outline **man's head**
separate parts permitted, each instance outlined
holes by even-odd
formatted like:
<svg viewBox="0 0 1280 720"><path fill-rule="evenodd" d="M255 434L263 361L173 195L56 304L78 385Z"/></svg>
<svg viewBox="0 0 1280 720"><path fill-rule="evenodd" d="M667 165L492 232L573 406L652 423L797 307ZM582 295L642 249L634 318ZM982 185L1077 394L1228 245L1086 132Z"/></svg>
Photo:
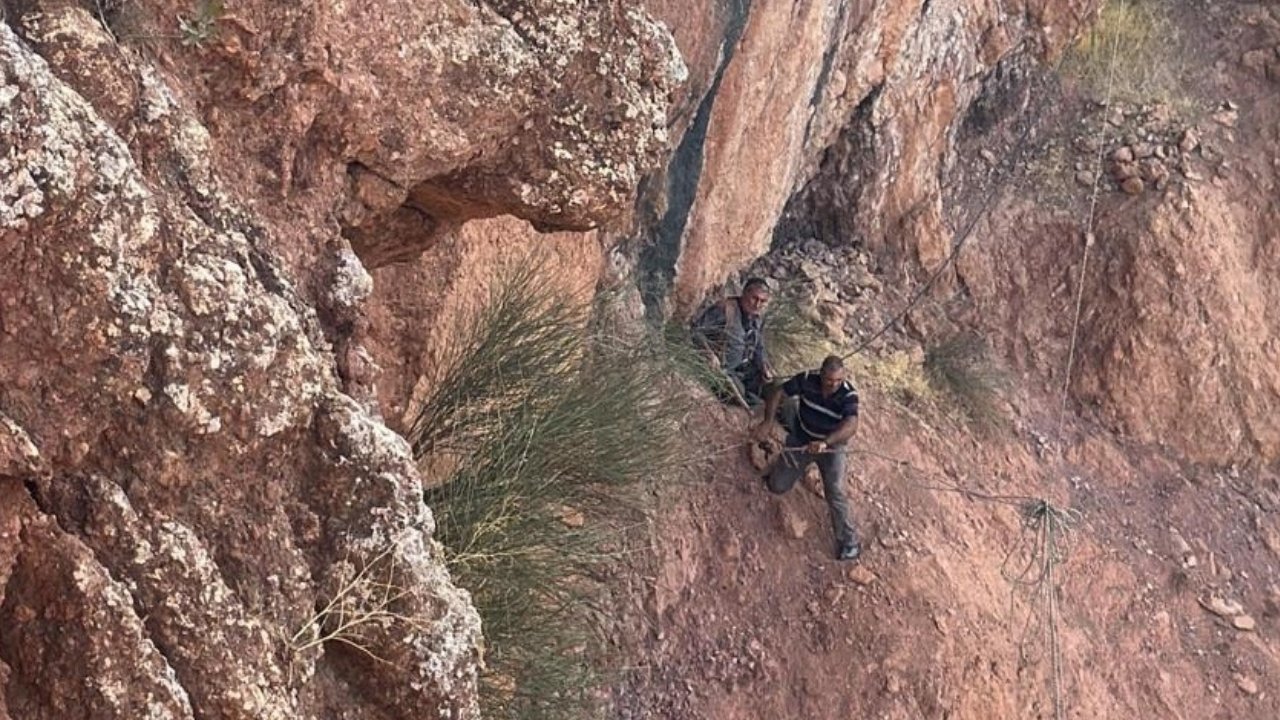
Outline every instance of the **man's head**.
<svg viewBox="0 0 1280 720"><path fill-rule="evenodd" d="M820 369L821 387L824 396L828 396L834 393L845 379L846 373L842 358L837 355L829 355L824 359Z"/></svg>
<svg viewBox="0 0 1280 720"><path fill-rule="evenodd" d="M756 316L761 314L767 306L771 298L771 292L767 281L759 277L752 277L747 280L743 287L740 299L740 304L743 312L750 316Z"/></svg>

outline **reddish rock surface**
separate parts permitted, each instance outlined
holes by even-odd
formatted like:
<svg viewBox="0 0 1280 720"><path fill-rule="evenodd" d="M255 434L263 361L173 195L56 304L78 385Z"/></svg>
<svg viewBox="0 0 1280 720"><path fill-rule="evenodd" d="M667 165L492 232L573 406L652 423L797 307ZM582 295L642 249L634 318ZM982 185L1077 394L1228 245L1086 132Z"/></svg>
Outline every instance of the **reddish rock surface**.
<svg viewBox="0 0 1280 720"><path fill-rule="evenodd" d="M580 293L639 274L672 291L666 309L680 315L778 239L858 245L873 257L849 276L866 287L938 267L970 202L949 208L942 177L968 177L957 151L970 123L1002 125L1023 98L1003 95L1024 59L1054 57L1099 4L1091 0L1026 3L520 0L313 4L244 0L200 27L190 0L79 4L57 0L11 0L0 23L0 547L0 718L474 718L481 627L467 595L448 579L409 449L396 430L503 267L541 257L549 279ZM1230 66L1204 94L1243 100L1181 149L1181 176L1140 196L1103 200L1070 406L1135 440L1173 448L1165 455L1121 445L1094 427L1080 427L1062 462L1104 482L1098 500L1056 469L1046 480L1030 442L1057 400L1020 387L1017 438L994 444L910 409L867 422L889 449L939 473L999 476L990 489L1070 497L1105 519L1104 531L1081 543L1085 570L1063 590L1076 609L1064 637L1071 693L1084 717L1220 712L1206 702L1239 671L1257 690L1226 703L1233 717L1275 717L1274 591L1262 585L1280 542L1266 472L1238 479L1198 467L1193 491L1178 462L1266 464L1279 457L1274 175L1275 134L1274 84L1239 52L1280 44L1275 10L1240 5L1245 28L1214 49ZM1024 717L1046 712L1042 693L1007 688L1030 672L1007 637L1011 624L992 609L1008 596L995 564L1019 520L893 482L894 467L868 462L859 508L879 548L857 578L807 559L827 553L820 507L806 496L787 498L787 527L761 534L775 515L743 483L751 471L729 464L663 518L651 612L622 642L659 669L623 704L632 717ZM1079 257L1079 215L1005 195L937 294L960 290L960 315L985 332L1028 383L1061 385ZM1235 642L1222 668L1202 659L1236 636L1185 616L1198 611L1151 552L1130 552L1134 533L1164 531L1165 516L1196 519L1183 530L1223 550L1196 586L1234 592L1256 615L1255 644ZM360 628L352 646L315 640L334 625L315 615L331 601L369 602L352 579L385 572L407 590L389 622ZM949 322L935 303L907 319L920 335ZM1094 651L1114 647L1133 658L1133 678ZM873 298L883 316L901 288ZM1136 501L1148 513L1137 520L1117 510ZM1227 502L1260 489L1247 507Z"/></svg>
<svg viewBox="0 0 1280 720"><path fill-rule="evenodd" d="M368 348L380 370L377 376L379 403L391 428L406 428L409 420L405 415L430 390L436 369L483 308L495 280L508 275L519 266L536 265L545 276L545 281L587 298L595 291L603 270L603 247L598 233L538 233L528 223L509 217L471 222L412 261L387 266L374 271L374 290L367 310L370 329Z"/></svg>
<svg viewBox="0 0 1280 720"><path fill-rule="evenodd" d="M0 254L8 263L0 287L0 463L4 553L0 653L5 682L0 705L14 718L132 718L473 717L480 626L467 596L451 584L432 538L432 523L407 446L343 392L321 321L264 241L270 231L251 218L208 170L209 137L165 87L143 72L132 147L6 25L0 25L5 171L0 189ZM409 590L393 607L396 620L362 627L351 639L371 655L306 640L334 628L333 619L313 618L363 566L394 568L394 583ZM353 306L368 292L368 275L354 262L325 289L328 309ZM102 45L101 28L84 22L58 46L62 63Z"/></svg>
<svg viewBox="0 0 1280 720"><path fill-rule="evenodd" d="M769 248L784 207L792 200L797 212L820 215L822 206L851 219L827 242L863 242L931 268L941 263L947 248L939 179L965 110L982 89L980 79L1008 56L1054 55L1078 32L1097 3L1090 0L1047 2L1028 14L1026 24L1002 23L996 6L967 3L819 3L753 2L745 9L745 29L714 97L700 158L701 178L688 203L687 220L659 242L678 243L681 249L673 278L676 312L688 312L707 290ZM812 181L813 191L791 197Z"/></svg>
<svg viewBox="0 0 1280 720"><path fill-rule="evenodd" d="M200 18L198 4L156 1L84 7L54 0L10 3L0 27L0 255L8 263L0 285L0 545L0 716L27 718L474 718L481 627L467 595L448 579L408 446L382 423L378 387L387 407L403 407L503 264L528 256L542 229L627 226L638 182L666 153L669 109L688 71L669 32L639 9L622 4L566 1L310 6L249 2ZM546 237L547 267L575 289L593 289L600 274L602 249L594 231ZM371 610L370 576L406 590L383 618L322 642L338 625L323 607ZM396 297L422 300L397 317ZM369 270L380 266L377 300Z"/></svg>
<svg viewBox="0 0 1280 720"><path fill-rule="evenodd" d="M1193 187L1167 199L1138 220L1111 218L1100 237L1100 294L1085 330L1083 396L1096 402L1121 431L1143 441L1167 444L1196 462L1223 463L1280 459L1280 368L1275 361L1280 340L1273 308L1280 307L1280 256L1277 252L1277 208L1259 215L1239 197L1211 186Z"/></svg>

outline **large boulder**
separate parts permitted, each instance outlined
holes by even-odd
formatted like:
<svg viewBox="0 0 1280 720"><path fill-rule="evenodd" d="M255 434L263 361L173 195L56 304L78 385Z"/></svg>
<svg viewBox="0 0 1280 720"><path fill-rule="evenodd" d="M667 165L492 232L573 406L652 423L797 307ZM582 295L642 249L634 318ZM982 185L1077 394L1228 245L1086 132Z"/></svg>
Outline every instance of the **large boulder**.
<svg viewBox="0 0 1280 720"><path fill-rule="evenodd" d="M480 627L468 597L447 576L408 446L342 390L320 319L267 247L268 232L245 214L208 169L209 136L153 74L137 75L132 148L88 100L63 81L6 25L0 26L0 254L7 264L0 286L0 563L0 714L16 718L474 718ZM356 304L369 292L369 276L354 262L327 290L331 306ZM97 24L81 22L57 59L69 62L75 49L114 47ZM345 629L326 606L389 613ZM389 605L372 592L375 581L399 588Z"/></svg>

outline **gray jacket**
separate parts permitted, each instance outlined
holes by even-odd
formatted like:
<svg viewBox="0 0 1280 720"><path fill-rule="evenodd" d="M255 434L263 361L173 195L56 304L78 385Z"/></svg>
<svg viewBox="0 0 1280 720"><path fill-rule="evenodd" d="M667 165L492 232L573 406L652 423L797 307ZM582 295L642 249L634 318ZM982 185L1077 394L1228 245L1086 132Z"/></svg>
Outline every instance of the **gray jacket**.
<svg viewBox="0 0 1280 720"><path fill-rule="evenodd" d="M741 373L750 369L762 373L767 365L761 316L748 317L741 310L738 297L730 297L713 304L697 317L692 327L693 340L699 347L711 349L717 356L726 370Z"/></svg>

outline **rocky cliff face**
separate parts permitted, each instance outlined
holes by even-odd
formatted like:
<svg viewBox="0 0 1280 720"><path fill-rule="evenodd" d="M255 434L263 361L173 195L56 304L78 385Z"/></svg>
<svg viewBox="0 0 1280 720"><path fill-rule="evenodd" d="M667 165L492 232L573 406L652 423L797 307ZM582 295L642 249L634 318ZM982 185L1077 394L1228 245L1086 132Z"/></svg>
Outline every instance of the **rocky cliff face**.
<svg viewBox="0 0 1280 720"><path fill-rule="evenodd" d="M686 135L684 144L697 144L678 172L700 171L699 182L681 207L674 191L666 213L685 213L683 220L664 218L675 229L658 240L679 246L672 270L676 307L685 311L712 285L770 247L781 215L791 201L790 214L809 218L827 211L846 219L839 229L821 239L834 244L861 242L894 250L899 257L934 267L948 249L939 176L949 163L965 111L982 88L981 80L1004 58L1054 55L1078 32L1096 2L1067 0L1040 4L940 2L741 3L741 39L705 100L707 115L705 136ZM672 176L675 187L685 178Z"/></svg>
<svg viewBox="0 0 1280 720"><path fill-rule="evenodd" d="M259 718L407 716L411 708L428 707L436 718L472 715L480 627L466 595L451 585L431 540L431 514L422 504L408 447L341 389L331 352L315 310L265 245L268 231L228 193L209 167L210 137L155 74L139 72L131 144L79 93L7 26L0 27L0 67L4 68L5 209L1 239L6 264L0 368L4 534L2 658L8 718ZM406 589L383 619L344 631L317 613L332 600L372 612L370 588L354 582L363 567ZM82 9L40 18L64 61L112 45ZM353 308L369 290L369 277L349 251L326 291L333 307ZM366 652L345 651L315 638L335 630Z"/></svg>
<svg viewBox="0 0 1280 720"><path fill-rule="evenodd" d="M537 250L554 281L585 292L613 281L678 315L774 243L800 238L863 245L889 266L936 268L951 237L941 178L954 168L956 143L993 71L1057 53L1098 6L1094 0L1026 1L516 0L368 3L263 2L5 0L0 33L0 365L0 718L472 718L481 629L467 596L447 578L407 446L393 430L428 385L445 342L485 294L494 271ZM1240 232L1235 220L1192 214L1154 216L1137 236L1117 232L1105 262L1114 312L1085 324L1091 360L1078 392L1109 406L1109 420L1142 437L1183 441L1193 456L1217 460L1245 450L1276 456L1274 372L1252 379L1206 365L1213 392L1198 401L1211 422L1180 421L1169 411L1167 377L1184 378L1187 357L1158 354L1187 337L1219 354L1263 362L1275 341L1257 325L1274 298L1246 243L1211 248L1202 238ZM1033 341L1062 330L1021 315L1005 294L1067 269L1054 248L1042 247L968 259L957 280L988 306L1023 368L1048 373ZM1234 272L1249 264L1252 281L1210 302L1195 327L1156 322L1149 304L1187 305L1209 296L1175 284L1183 272ZM1193 208L1213 208L1222 196L1203 188L1188 196ZM399 589L388 607L367 591L378 581ZM351 629L335 622L338 609L372 618ZM1158 263L1134 261L1151 245Z"/></svg>
<svg viewBox="0 0 1280 720"><path fill-rule="evenodd" d="M451 226L510 212L544 229L626 224L636 183L665 151L669 96L686 72L667 31L634 6L575 2L399 5L237 4L107 3L91 11L72 2L6 2L0 36L0 252L5 259L0 315L0 718L474 718L475 682L482 646L478 616L444 570L409 448L380 419L365 339L371 268L420 253ZM439 292L455 284L446 265L436 274Z"/></svg>

